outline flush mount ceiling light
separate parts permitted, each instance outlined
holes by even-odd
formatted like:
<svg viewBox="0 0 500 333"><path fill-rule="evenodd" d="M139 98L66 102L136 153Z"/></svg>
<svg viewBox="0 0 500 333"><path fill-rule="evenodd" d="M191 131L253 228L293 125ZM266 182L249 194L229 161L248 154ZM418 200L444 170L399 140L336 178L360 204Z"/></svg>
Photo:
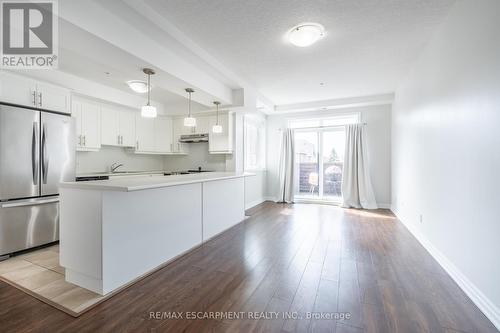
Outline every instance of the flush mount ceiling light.
<svg viewBox="0 0 500 333"><path fill-rule="evenodd" d="M221 125L219 125L219 105L222 104L218 101L215 101L212 103L216 105L216 123L212 128L212 132L215 133L222 133L223 129Z"/></svg>
<svg viewBox="0 0 500 333"><path fill-rule="evenodd" d="M322 38L325 34L324 28L321 24L315 23L302 23L292 28L288 33L288 40L294 45L300 47L305 47L309 46L313 44Z"/></svg>
<svg viewBox="0 0 500 333"><path fill-rule="evenodd" d="M126 82L130 89L131 89L135 92L140 93L146 93L148 90L148 84L146 81L138 80L131 80Z"/></svg>
<svg viewBox="0 0 500 333"><path fill-rule="evenodd" d="M184 118L184 126L189 127L195 127L196 125L196 118L192 117L191 114L191 95L194 91L194 90L190 88L186 88L185 90L188 94L188 117Z"/></svg>
<svg viewBox="0 0 500 333"><path fill-rule="evenodd" d="M141 107L141 116L147 118L153 118L157 117L157 111L155 106L150 105L150 97L151 89L150 80L150 76L155 74L155 73L152 69L148 68L144 68L143 71L147 76L147 94L148 92L147 101L147 105Z"/></svg>

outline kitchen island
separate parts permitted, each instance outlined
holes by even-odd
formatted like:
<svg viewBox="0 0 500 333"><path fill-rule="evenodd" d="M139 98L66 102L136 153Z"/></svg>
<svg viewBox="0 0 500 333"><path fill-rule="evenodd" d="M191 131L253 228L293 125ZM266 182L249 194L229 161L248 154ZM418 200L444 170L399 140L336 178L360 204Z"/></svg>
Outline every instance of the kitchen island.
<svg viewBox="0 0 500 333"><path fill-rule="evenodd" d="M60 263L65 269L66 281L103 295L120 289L132 283L243 220L244 216L244 178L252 174L228 172L212 172L199 174L164 176L159 175L123 177L108 180L83 182L65 182L60 184Z"/></svg>

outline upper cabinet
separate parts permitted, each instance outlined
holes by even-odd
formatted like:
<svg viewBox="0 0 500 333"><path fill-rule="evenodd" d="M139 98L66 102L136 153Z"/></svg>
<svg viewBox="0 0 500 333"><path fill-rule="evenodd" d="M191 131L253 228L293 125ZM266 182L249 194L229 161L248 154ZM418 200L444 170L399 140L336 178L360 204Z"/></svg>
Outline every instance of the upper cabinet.
<svg viewBox="0 0 500 333"><path fill-rule="evenodd" d="M133 147L136 145L135 118L136 113L131 111L119 110L113 107L103 106L101 109L101 144L105 145L127 147Z"/></svg>
<svg viewBox="0 0 500 333"><path fill-rule="evenodd" d="M135 118L136 124L136 140L135 151L139 153L155 153L155 118L146 118L142 117L138 113Z"/></svg>
<svg viewBox="0 0 500 333"><path fill-rule="evenodd" d="M101 145L101 125L100 106L95 103L77 100L72 102L72 115L76 120L76 133L77 151L96 151L100 149Z"/></svg>
<svg viewBox="0 0 500 333"><path fill-rule="evenodd" d="M160 153L171 153L173 149L173 145L172 142L173 138L172 125L172 119L169 117L163 117L159 116L159 117L155 119L154 125L155 145L155 152Z"/></svg>
<svg viewBox="0 0 500 333"><path fill-rule="evenodd" d="M209 154L231 154L233 151L233 116L232 112L227 114L219 114L219 123L222 127L222 133L213 133L211 130L213 125L216 125L217 121L216 116L210 116L209 119Z"/></svg>
<svg viewBox="0 0 500 333"><path fill-rule="evenodd" d="M71 113L70 96L70 91L66 89L60 87L45 83L37 82L36 88L38 107L44 109L52 111L56 111L66 113Z"/></svg>
<svg viewBox="0 0 500 333"><path fill-rule="evenodd" d="M181 135L192 134L191 128L185 127L183 122L183 118L174 118L172 122L173 123L172 136L172 153L179 154L187 154L189 150L188 144L179 142Z"/></svg>
<svg viewBox="0 0 500 333"><path fill-rule="evenodd" d="M2 71L0 75L0 100L7 103L38 108L65 113L71 113L70 94L70 90L46 83L41 82L36 80Z"/></svg>
<svg viewBox="0 0 500 333"><path fill-rule="evenodd" d="M210 131L209 120L210 120L208 116L198 116L200 117L196 117L196 126L191 128L191 133L196 134L208 134Z"/></svg>

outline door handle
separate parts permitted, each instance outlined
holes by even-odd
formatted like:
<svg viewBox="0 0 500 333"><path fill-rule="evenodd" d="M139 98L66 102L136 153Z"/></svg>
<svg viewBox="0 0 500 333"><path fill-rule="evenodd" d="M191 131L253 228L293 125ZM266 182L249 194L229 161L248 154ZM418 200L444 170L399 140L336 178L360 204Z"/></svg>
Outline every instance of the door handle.
<svg viewBox="0 0 500 333"><path fill-rule="evenodd" d="M39 95L39 106L42 107L42 92L40 92Z"/></svg>
<svg viewBox="0 0 500 333"><path fill-rule="evenodd" d="M46 124L43 124L42 133L41 157L42 161L42 178L43 184L47 184L47 178L49 163L48 156L46 148L47 133Z"/></svg>
<svg viewBox="0 0 500 333"><path fill-rule="evenodd" d="M39 162L38 157L38 148L37 150L38 142L38 122L33 122L32 139L32 171L33 183L34 185L38 185L39 177L38 172L39 174L38 166Z"/></svg>
<svg viewBox="0 0 500 333"><path fill-rule="evenodd" d="M5 203L0 206L3 208L21 207L24 206L32 206L46 204L59 202L59 198L58 197L56 198L40 200L35 200L37 199L19 201L17 202Z"/></svg>

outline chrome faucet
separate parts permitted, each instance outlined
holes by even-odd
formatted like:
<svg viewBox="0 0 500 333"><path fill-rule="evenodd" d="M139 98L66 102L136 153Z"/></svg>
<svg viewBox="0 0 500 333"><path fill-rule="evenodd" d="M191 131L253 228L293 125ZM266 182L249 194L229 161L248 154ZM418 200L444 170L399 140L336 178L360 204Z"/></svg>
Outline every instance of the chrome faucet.
<svg viewBox="0 0 500 333"><path fill-rule="evenodd" d="M119 163L113 163L110 168L111 169L111 173L113 173L120 167L124 165L120 163Z"/></svg>

